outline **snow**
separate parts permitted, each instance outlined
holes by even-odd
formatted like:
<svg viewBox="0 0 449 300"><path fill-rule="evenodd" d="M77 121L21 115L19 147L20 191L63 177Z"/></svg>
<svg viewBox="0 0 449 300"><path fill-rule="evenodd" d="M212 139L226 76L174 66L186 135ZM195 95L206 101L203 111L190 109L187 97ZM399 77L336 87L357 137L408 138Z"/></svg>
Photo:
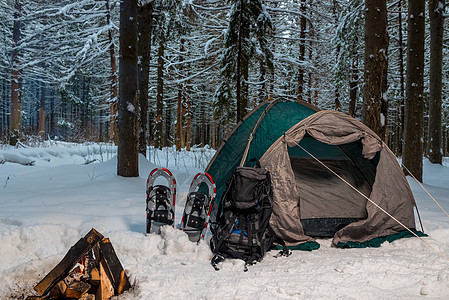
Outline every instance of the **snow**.
<svg viewBox="0 0 449 300"><path fill-rule="evenodd" d="M34 293L33 288L62 258L73 245L93 227L110 239L134 287L117 299L361 299L417 299L425 296L430 299L449 299L449 262L439 256L428 246L416 238L401 239L391 243L386 242L379 248L355 249L334 249L329 239L318 240L322 248L309 253L296 251L289 257L273 258L274 252L269 252L261 263L249 267L249 272L243 272L243 261L229 259L223 263L219 272L210 265L211 251L205 241L198 245L191 243L183 232L166 226L160 235L145 235L145 184L148 173L156 166L168 167L176 176L178 186L176 214L178 224L191 179L198 172L203 170L215 152L208 148L195 148L190 152L185 151L177 152L172 148L161 150L148 149L151 162L141 156L139 162L140 178L125 178L116 176L116 147L110 145L53 143L39 148L14 149L9 147L0 148L0 161L12 153L36 162L33 167L7 161L0 165L0 291L0 299L21 299ZM413 179L408 178L418 206L425 230L429 237L423 239L445 255L449 257L449 219ZM432 164L424 159L424 185L445 210L449 212L449 159L445 157L443 166Z"/></svg>
<svg viewBox="0 0 449 300"><path fill-rule="evenodd" d="M133 104L129 102L127 102L127 110L130 112L135 113L135 108Z"/></svg>
<svg viewBox="0 0 449 300"><path fill-rule="evenodd" d="M384 114L382 113L380 113L380 117L381 125L383 128L385 125L385 121L386 119Z"/></svg>

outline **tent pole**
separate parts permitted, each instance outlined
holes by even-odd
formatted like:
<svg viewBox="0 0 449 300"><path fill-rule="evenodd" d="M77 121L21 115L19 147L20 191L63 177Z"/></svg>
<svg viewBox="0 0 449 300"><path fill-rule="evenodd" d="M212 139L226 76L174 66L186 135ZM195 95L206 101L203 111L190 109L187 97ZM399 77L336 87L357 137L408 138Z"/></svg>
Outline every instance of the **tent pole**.
<svg viewBox="0 0 449 300"><path fill-rule="evenodd" d="M420 215L418 208L415 202L415 207L417 214L421 229L422 232L425 233L424 230Z"/></svg>
<svg viewBox="0 0 449 300"><path fill-rule="evenodd" d="M262 113L254 127L253 130L250 135L249 138L248 142L243 155L242 159L240 163L240 167L243 167L244 164L248 154L251 142L256 131L259 125L266 114L268 110L270 110L272 106L278 102L279 102L279 99L277 99L269 104Z"/></svg>

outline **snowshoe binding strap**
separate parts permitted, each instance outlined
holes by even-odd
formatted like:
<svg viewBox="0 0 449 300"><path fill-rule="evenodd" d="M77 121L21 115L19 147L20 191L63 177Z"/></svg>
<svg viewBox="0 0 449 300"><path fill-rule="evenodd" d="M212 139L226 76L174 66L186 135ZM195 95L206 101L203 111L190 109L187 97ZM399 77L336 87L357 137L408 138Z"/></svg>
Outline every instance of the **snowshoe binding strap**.
<svg viewBox="0 0 449 300"><path fill-rule="evenodd" d="M147 180L146 189L146 223L146 233L158 232L161 225L170 225L174 226L174 222L175 218L174 213L174 209L176 202L176 181L172 173L167 168L155 168L150 173ZM167 181L167 186L163 185L153 185L158 177L164 177Z"/></svg>
<svg viewBox="0 0 449 300"><path fill-rule="evenodd" d="M214 203L216 194L216 187L212 178L208 173L200 172L195 175L190 186L189 192L181 222L181 229L187 232L192 241L198 241L205 236L208 226L212 205ZM202 185L207 185L208 193L203 193L203 190L199 191Z"/></svg>

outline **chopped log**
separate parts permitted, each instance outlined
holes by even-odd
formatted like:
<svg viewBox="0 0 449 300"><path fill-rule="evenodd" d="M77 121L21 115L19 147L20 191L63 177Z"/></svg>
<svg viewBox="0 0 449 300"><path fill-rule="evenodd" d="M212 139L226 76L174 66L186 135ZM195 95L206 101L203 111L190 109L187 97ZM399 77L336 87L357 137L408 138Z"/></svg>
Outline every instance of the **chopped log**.
<svg viewBox="0 0 449 300"><path fill-rule="evenodd" d="M96 298L94 294L85 294L80 298L78 299L80 300L96 300Z"/></svg>
<svg viewBox="0 0 449 300"><path fill-rule="evenodd" d="M119 260L109 239L104 237L100 243L100 251L102 256L102 260L104 259L105 263L104 267L108 273L111 279L112 284L114 288L115 294L118 295L129 289L131 286L129 282L128 278Z"/></svg>
<svg viewBox="0 0 449 300"><path fill-rule="evenodd" d="M129 280L128 279L126 275L124 270L122 269L121 273L120 274L120 278L119 283L117 289L117 295L123 294L122 293L130 288Z"/></svg>
<svg viewBox="0 0 449 300"><path fill-rule="evenodd" d="M66 294L67 286L64 280L63 280L59 282L58 282L56 286L60 291L61 294L64 295Z"/></svg>
<svg viewBox="0 0 449 300"><path fill-rule="evenodd" d="M85 282L80 281L78 282L74 282L71 284L67 286L66 292L65 296L68 298L74 298L78 299L79 298L83 295L87 293L91 286L91 285Z"/></svg>
<svg viewBox="0 0 449 300"><path fill-rule="evenodd" d="M91 284L96 286L100 284L100 276L98 268L94 268L91 270L90 277L90 282Z"/></svg>
<svg viewBox="0 0 449 300"><path fill-rule="evenodd" d="M102 258L99 265L100 282L96 295L96 300L107 300L114 295L114 289L109 275L105 268L106 263L103 258Z"/></svg>
<svg viewBox="0 0 449 300"><path fill-rule="evenodd" d="M72 269L82 257L85 254L96 244L104 237L93 228L89 232L85 237L80 239L75 245L71 247L60 263L46 275L42 281L37 284L34 288L37 293L42 296L47 294L55 285L67 276Z"/></svg>
<svg viewBox="0 0 449 300"><path fill-rule="evenodd" d="M49 294L50 299L58 299L64 297L66 292L67 286L64 280L60 280L50 291Z"/></svg>

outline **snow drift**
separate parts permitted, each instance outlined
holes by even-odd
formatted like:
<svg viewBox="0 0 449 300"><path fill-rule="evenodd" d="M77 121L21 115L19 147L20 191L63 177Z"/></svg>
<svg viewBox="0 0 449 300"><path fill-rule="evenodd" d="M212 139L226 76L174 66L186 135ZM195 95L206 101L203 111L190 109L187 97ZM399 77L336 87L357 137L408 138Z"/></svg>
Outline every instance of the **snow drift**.
<svg viewBox="0 0 449 300"><path fill-rule="evenodd" d="M290 257L273 258L274 252L268 253L262 262L250 267L248 272L243 272L243 261L227 260L217 273L210 265L211 251L204 241L197 245L190 242L186 234L166 226L160 235L145 235L145 182L149 171L156 166L168 167L175 175L178 183L178 200L176 214L180 217L191 179L201 170L214 153L206 148L194 155L187 152L150 152L152 163L140 156L140 178L124 178L116 176L116 161L111 152L109 161L94 152L88 160L96 159L95 163L84 165L87 156L67 154L67 145L46 149L41 148L24 151L11 149L0 150L0 157L12 151L36 162L34 167L8 162L0 165L0 274L3 279L0 283L0 299L21 299L33 294L33 286L60 261L70 247L92 227L109 237L133 285L133 289L118 299L148 299L152 298L177 299L335 299L393 298L416 299L423 297L433 299L447 299L449 295L449 263L416 238L401 239L391 243L386 242L379 248L353 249L337 249L332 247L329 239L318 240L322 248L312 252L295 252ZM449 256L449 219L413 180L409 179L423 222L424 228L429 237L424 239L444 255ZM445 209L449 212L449 169L447 159L444 166L432 165L425 159L424 170L424 184ZM53 155L34 155L43 152Z"/></svg>

